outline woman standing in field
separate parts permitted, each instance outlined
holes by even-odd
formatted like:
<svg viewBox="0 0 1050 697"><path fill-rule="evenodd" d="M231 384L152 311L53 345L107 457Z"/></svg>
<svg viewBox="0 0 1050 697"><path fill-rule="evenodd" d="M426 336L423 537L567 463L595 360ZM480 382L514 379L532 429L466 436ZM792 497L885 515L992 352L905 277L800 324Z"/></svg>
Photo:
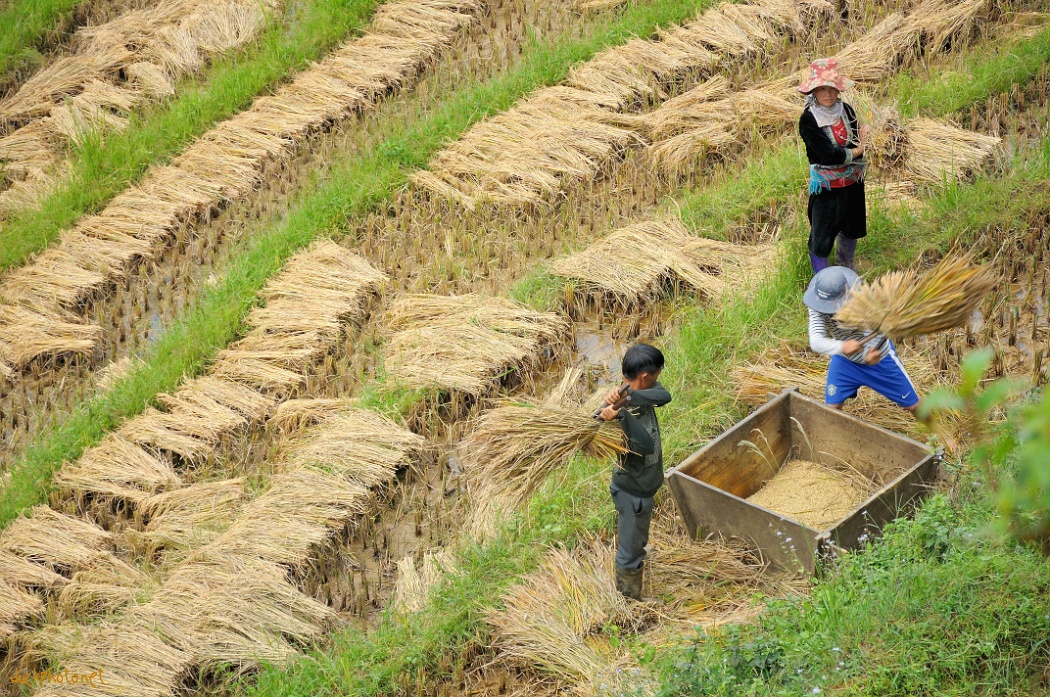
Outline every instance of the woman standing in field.
<svg viewBox="0 0 1050 697"><path fill-rule="evenodd" d="M808 246L814 274L829 266L828 258L835 247L835 265L853 269L857 239L866 236L866 218L864 184L865 165L863 158L868 127L859 127L855 110L840 99L840 93L855 83L837 72L835 59L819 59L811 62L811 76L798 87L799 91L807 95L805 107L799 121L799 133L805 144L810 168L808 216L811 227Z"/></svg>

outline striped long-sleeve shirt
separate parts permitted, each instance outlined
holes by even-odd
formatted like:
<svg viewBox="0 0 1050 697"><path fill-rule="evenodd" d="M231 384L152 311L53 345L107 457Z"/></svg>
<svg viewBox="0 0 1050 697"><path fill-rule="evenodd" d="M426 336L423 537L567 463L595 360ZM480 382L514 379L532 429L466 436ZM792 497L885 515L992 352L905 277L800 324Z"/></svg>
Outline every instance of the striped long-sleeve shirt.
<svg viewBox="0 0 1050 697"><path fill-rule="evenodd" d="M865 357L869 348L882 352L887 338L881 334L877 334L865 344L862 350L850 355L843 354L842 347L847 340L853 340L860 341L869 335L869 331L841 326L831 314L822 313L809 308L809 339L812 350L825 355L843 355L853 362L862 364L866 363Z"/></svg>

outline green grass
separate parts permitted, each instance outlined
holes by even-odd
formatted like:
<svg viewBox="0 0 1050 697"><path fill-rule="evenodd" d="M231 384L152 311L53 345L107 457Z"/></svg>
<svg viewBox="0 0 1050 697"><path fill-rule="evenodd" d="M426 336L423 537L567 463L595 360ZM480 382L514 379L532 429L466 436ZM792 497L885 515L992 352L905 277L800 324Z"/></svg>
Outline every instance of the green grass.
<svg viewBox="0 0 1050 697"><path fill-rule="evenodd" d="M145 173L150 165L164 163L215 124L248 107L255 96L271 90L295 71L321 56L344 39L366 27L380 0L310 0L300 3L288 3L280 22L272 23L250 46L212 62L199 76L186 77L178 86L176 96L133 114L126 129L90 139L72 152L72 171L66 179L36 207L15 213L0 223L0 271L24 263L29 255L48 246L62 230L71 226L82 215L99 211L117 194Z"/></svg>
<svg viewBox="0 0 1050 697"><path fill-rule="evenodd" d="M337 233L347 219L378 208L406 183L409 171L426 165L431 155L483 117L505 109L530 90L560 81L574 63L587 59L603 48L692 16L709 0L677 1L662 0L643 6L633 6L620 15L597 19L587 27L583 37L528 45L521 66L488 82L466 81L430 112L417 119L388 124L388 136L377 148L336 166L322 186L298 201L281 224L253 235L237 253L219 283L204 290L198 301L159 339L142 368L116 385L112 391L81 404L69 418L38 435L20 462L13 463L11 483L0 492L0 524L6 524L27 507L44 500L52 472L66 460L74 460L118 422L141 411L155 393L172 390L183 375L199 374L207 360L235 337L247 311L256 301L256 293L290 256L319 236Z"/></svg>
<svg viewBox="0 0 1050 697"><path fill-rule="evenodd" d="M49 32L55 32L61 22L72 14L77 7L82 4L82 0L11 0L0 12L0 85L14 78L15 74L28 72L42 63L43 59L38 50L45 41Z"/></svg>

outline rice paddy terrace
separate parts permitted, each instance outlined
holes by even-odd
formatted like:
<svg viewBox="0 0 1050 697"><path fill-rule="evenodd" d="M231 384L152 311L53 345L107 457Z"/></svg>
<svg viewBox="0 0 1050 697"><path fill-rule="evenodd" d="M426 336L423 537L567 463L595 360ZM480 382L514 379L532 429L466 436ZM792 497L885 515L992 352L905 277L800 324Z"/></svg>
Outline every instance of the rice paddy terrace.
<svg viewBox="0 0 1050 697"><path fill-rule="evenodd" d="M902 357L922 390L957 383L960 357L970 347L993 346L995 371L1042 387L1048 374L1047 289L1049 16L1037 0L916 0L839 5L821 0L690 1L464 0L263 4L196 0L137 4L93 15L30 76L14 81L0 103L0 239L10 240L0 286L0 683L14 695L657 694L692 629L752 623L770 598L804 598L814 586L775 571L750 549L688 538L669 497L660 499L653 525L649 602L627 601L614 590L607 469L618 440L589 419L594 397L615 380L620 348L641 337L665 348L674 402L663 413L665 458L673 464L783 386L821 393L824 362L804 349L800 298L806 221L795 87L813 55L832 55L859 84L853 100L876 135L869 197L871 233L859 252L866 271L934 262L954 243L996 266L999 283L969 327L902 347ZM922 440L932 434L876 398L864 394L849 410ZM1025 692L1047 660L1043 647L994 685ZM191 94L217 101L176 138L163 133L192 108ZM860 663L821 685L847 693L871 675ZM105 677L85 685L19 679L52 670ZM1012 661L1029 636L1018 634L978 665ZM968 425L945 419L968 446ZM543 447L545 428L563 445Z"/></svg>

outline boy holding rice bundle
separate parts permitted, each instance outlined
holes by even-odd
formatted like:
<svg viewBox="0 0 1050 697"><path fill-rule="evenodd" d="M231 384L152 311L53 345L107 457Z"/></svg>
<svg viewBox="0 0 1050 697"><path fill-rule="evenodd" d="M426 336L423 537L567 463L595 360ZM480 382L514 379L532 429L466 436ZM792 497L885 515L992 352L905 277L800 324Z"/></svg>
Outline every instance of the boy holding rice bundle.
<svg viewBox="0 0 1050 697"><path fill-rule="evenodd" d="M629 452L621 455L611 477L610 492L618 514L616 567L615 574L617 588L624 596L638 600L642 598L643 566L656 493L663 483L664 478L660 430L655 408L671 402L671 394L657 381L665 361L662 353L655 347L640 343L629 348L622 359L623 384L608 395L598 417L605 421L618 420L626 436Z"/></svg>

